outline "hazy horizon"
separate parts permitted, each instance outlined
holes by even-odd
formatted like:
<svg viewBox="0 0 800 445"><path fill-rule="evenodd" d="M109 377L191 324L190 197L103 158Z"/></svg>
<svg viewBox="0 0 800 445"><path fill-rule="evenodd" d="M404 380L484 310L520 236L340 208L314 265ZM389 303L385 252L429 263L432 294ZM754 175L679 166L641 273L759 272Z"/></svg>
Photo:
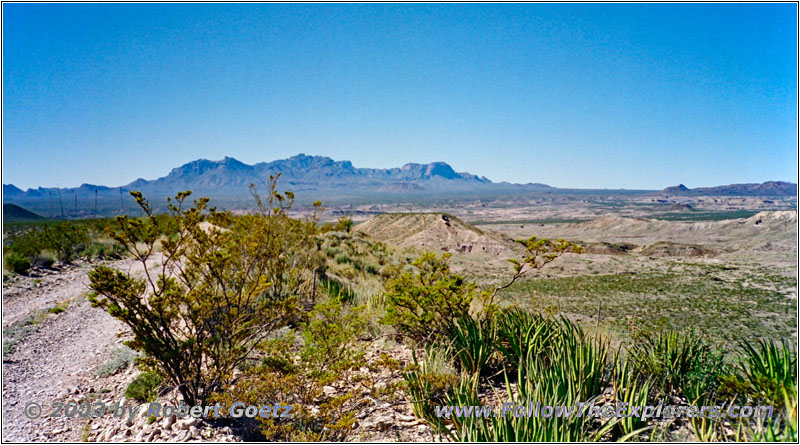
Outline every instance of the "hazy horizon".
<svg viewBox="0 0 800 445"><path fill-rule="evenodd" d="M682 183L691 188L771 181L797 182L797 5L788 4L566 4L462 5L204 4L3 4L3 182L20 188L75 187L85 183L117 187L141 178L153 180L192 160L232 157L248 164L284 159L302 153L350 161L359 168L393 168L408 163L446 162L459 172L469 172L497 182L542 183L561 188L657 190Z"/></svg>

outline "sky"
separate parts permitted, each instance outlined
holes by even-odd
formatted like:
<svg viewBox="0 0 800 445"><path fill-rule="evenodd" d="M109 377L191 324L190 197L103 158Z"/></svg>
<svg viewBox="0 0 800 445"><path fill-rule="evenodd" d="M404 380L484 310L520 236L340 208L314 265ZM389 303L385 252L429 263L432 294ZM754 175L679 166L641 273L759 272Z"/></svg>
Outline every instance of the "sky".
<svg viewBox="0 0 800 445"><path fill-rule="evenodd" d="M774 180L797 181L797 6L793 4L436 4L432 5L370 4L4 4L3 13L2 183L21 187L73 187L85 183L120 186L139 178L154 179L189 161L230 156L250 164L306 153L352 161L356 167L389 168L409 163L446 162L455 168L497 181L545 183L556 187L658 189L681 183L693 187Z"/></svg>

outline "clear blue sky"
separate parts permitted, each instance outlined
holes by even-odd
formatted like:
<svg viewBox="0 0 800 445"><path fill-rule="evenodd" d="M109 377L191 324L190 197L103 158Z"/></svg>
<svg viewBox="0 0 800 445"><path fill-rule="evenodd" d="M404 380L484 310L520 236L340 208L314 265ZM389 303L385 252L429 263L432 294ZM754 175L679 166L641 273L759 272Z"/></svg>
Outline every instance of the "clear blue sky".
<svg viewBox="0 0 800 445"><path fill-rule="evenodd" d="M193 159L231 156L249 164L288 157L301 152L351 160L358 167L396 167L408 162L447 161L457 170L486 176L495 181L540 182L561 187L658 189L681 182L691 187L772 180L797 180L797 13L795 4L674 4L359 5L11 4L3 4L3 182L22 187L94 184L117 186L141 177L152 180Z"/></svg>

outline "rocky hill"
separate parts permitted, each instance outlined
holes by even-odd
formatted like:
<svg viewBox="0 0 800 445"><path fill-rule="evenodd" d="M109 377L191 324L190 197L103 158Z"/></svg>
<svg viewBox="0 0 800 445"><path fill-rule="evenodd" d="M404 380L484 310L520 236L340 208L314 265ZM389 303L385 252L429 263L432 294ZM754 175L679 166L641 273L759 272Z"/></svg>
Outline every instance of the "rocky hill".
<svg viewBox="0 0 800 445"><path fill-rule="evenodd" d="M403 247L413 247L429 250L447 252L474 253L482 253L498 256L510 256L517 248L513 240L494 233L481 230L466 223L452 216L441 213L410 213L406 214L386 214L378 215L358 225L353 229L364 233L376 239Z"/></svg>

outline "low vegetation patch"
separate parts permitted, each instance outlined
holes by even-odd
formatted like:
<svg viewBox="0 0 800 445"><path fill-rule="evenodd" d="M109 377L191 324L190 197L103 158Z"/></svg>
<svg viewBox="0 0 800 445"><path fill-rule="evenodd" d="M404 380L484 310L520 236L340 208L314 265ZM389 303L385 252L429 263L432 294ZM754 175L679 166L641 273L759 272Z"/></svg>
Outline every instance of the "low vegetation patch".
<svg viewBox="0 0 800 445"><path fill-rule="evenodd" d="M109 360L98 367L94 373L99 377L106 377L127 369L133 364L138 354L128 347L123 345L111 351Z"/></svg>
<svg viewBox="0 0 800 445"><path fill-rule="evenodd" d="M142 403L148 403L156 400L160 390L163 386L163 380L159 374L155 372L145 371L138 375L128 386L125 391L125 397L136 400Z"/></svg>
<svg viewBox="0 0 800 445"><path fill-rule="evenodd" d="M796 332L796 301L786 297L785 289L796 286L796 279L761 273L732 279L721 271L720 266L710 266L687 263L676 263L674 270L608 275L594 275L552 278L535 278L521 281L503 294L504 301L513 302L535 310L558 310L596 322L600 304L600 325L625 338L631 338L639 331L651 331L659 329L682 330L693 328L702 332L717 344L736 340L744 333L752 337L787 338Z"/></svg>
<svg viewBox="0 0 800 445"><path fill-rule="evenodd" d="M63 302L45 309L32 311L24 318L13 323L3 329L3 356L4 358L9 354L14 352L18 343L24 338L37 330L40 324L47 320L50 315L57 315L66 310L69 304L68 302Z"/></svg>

